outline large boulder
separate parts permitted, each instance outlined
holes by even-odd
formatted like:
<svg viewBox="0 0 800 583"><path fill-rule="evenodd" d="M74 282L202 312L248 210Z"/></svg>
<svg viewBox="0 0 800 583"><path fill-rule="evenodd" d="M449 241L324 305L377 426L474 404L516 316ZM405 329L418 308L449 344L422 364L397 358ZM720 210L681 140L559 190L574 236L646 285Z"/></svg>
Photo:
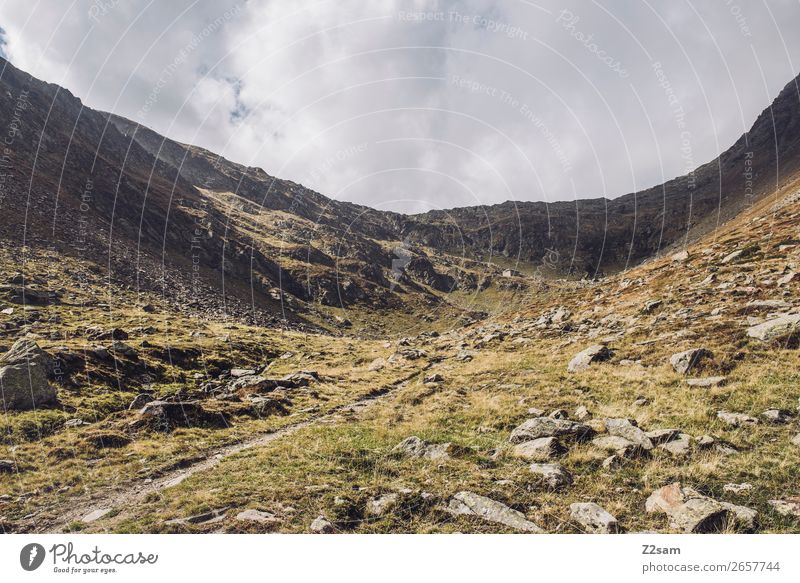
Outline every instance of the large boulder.
<svg viewBox="0 0 800 583"><path fill-rule="evenodd" d="M28 410L57 403L56 390L48 383L48 374L53 370L53 359L32 340L21 339L14 344L11 349L0 357L0 388L3 404L5 410Z"/></svg>

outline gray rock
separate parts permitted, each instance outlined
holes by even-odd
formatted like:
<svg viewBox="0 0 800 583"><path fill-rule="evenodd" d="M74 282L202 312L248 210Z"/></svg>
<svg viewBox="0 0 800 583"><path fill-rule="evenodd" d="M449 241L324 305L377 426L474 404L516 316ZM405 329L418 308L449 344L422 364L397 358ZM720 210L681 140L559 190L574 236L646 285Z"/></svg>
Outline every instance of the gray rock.
<svg viewBox="0 0 800 583"><path fill-rule="evenodd" d="M324 516L318 516L311 524L309 528L310 532L318 534L330 534L334 532L334 527L332 523L327 520Z"/></svg>
<svg viewBox="0 0 800 583"><path fill-rule="evenodd" d="M35 341L27 338L23 338L16 341L9 350L0 356L0 365L13 365L20 364L41 366L47 374L51 373L55 364L55 360L49 354L39 347Z"/></svg>
<svg viewBox="0 0 800 583"><path fill-rule="evenodd" d="M605 425L609 435L624 438L646 451L653 449L653 443L642 430L635 425L631 420L622 418L610 418L605 420Z"/></svg>
<svg viewBox="0 0 800 583"><path fill-rule="evenodd" d="M545 532L537 525L529 520L521 513L501 503L480 495L466 491L461 491L451 499L448 509L452 514L457 515L475 516L487 521L503 525L516 530L535 533L541 533Z"/></svg>
<svg viewBox="0 0 800 583"><path fill-rule="evenodd" d="M643 449L624 437L608 435L602 435L592 439L592 445L600 449L607 451L612 451L621 457L628 459L632 459L644 453Z"/></svg>
<svg viewBox="0 0 800 583"><path fill-rule="evenodd" d="M602 463L602 467L607 470L614 470L618 469L623 466L625 462L625 459L622 455L614 454L604 459Z"/></svg>
<svg viewBox="0 0 800 583"><path fill-rule="evenodd" d="M96 521L104 517L112 511L112 508L100 508L94 510L82 518L80 522L87 523L91 523Z"/></svg>
<svg viewBox="0 0 800 583"><path fill-rule="evenodd" d="M455 457L464 453L463 449L449 442L441 444L430 444L422 440L416 436L410 436L394 447L392 451L411 457L425 458L435 460L443 460L451 457Z"/></svg>
<svg viewBox="0 0 800 583"><path fill-rule="evenodd" d="M791 314L778 317L748 328L747 333L748 336L763 342L769 342L788 339L800 332L800 314Z"/></svg>
<svg viewBox="0 0 800 583"><path fill-rule="evenodd" d="M529 466L531 473L541 477L543 483L553 490L560 489L571 485L573 481L572 475L559 464L534 463Z"/></svg>
<svg viewBox="0 0 800 583"><path fill-rule="evenodd" d="M576 408L573 417L578 421L585 421L590 420L592 416L590 411L584 406L580 406Z"/></svg>
<svg viewBox="0 0 800 583"><path fill-rule="evenodd" d="M793 437L791 441L792 444L798 447L800 447L800 433L799 433Z"/></svg>
<svg viewBox="0 0 800 583"><path fill-rule="evenodd" d="M594 503L574 503L570 505L570 514L571 518L582 526L589 532L604 534L615 533L619 532L619 527L617 519L603 508Z"/></svg>
<svg viewBox="0 0 800 583"><path fill-rule="evenodd" d="M230 376L234 378L240 378L246 376L251 376L256 375L256 371L251 369L234 368L230 370Z"/></svg>
<svg viewBox="0 0 800 583"><path fill-rule="evenodd" d="M684 433L680 433L676 438L665 443L660 444L658 447L668 452L676 457L682 457L687 456L691 452L692 440L690 436Z"/></svg>
<svg viewBox="0 0 800 583"><path fill-rule="evenodd" d="M729 426L736 428L744 426L758 424L758 420L745 414L729 412L729 411L722 410L717 413L718 418Z"/></svg>
<svg viewBox="0 0 800 583"><path fill-rule="evenodd" d="M684 489L678 481L654 491L645 503L645 510L650 513L664 513L668 515L672 527L687 533L697 533L720 532L724 530L732 519L732 512L713 500L700 495L691 489Z"/></svg>
<svg viewBox="0 0 800 583"><path fill-rule="evenodd" d="M644 433L651 441L655 445L659 445L676 439L681 433L681 431L677 429L658 429Z"/></svg>
<svg viewBox="0 0 800 583"><path fill-rule="evenodd" d="M399 495L396 493L388 493L370 500L367 502L365 512L368 517L382 517L388 514L396 507L399 500Z"/></svg>
<svg viewBox="0 0 800 583"><path fill-rule="evenodd" d="M545 437L521 443L515 446L513 450L514 456L530 461L546 461L557 457L566 453L567 449L554 437Z"/></svg>
<svg viewBox="0 0 800 583"><path fill-rule="evenodd" d="M174 519L166 521L165 524L170 525L184 526L193 525L198 525L196 526L215 524L223 521L226 517L227 508L221 508L212 510L184 518Z"/></svg>
<svg viewBox="0 0 800 583"><path fill-rule="evenodd" d="M642 314L650 314L662 306L663 302L662 300L650 300L645 303L641 310Z"/></svg>
<svg viewBox="0 0 800 583"><path fill-rule="evenodd" d="M674 370L679 374L686 374L700 363L703 359L712 357L712 353L703 348L695 348L675 354L670 357L669 361Z"/></svg>
<svg viewBox="0 0 800 583"><path fill-rule="evenodd" d="M726 381L726 377L720 376L715 376L709 377L686 379L686 384L690 386L704 388L708 388L713 387L720 386L724 385Z"/></svg>
<svg viewBox="0 0 800 583"><path fill-rule="evenodd" d="M753 485L748 483L728 483L723 486L723 491L726 492L738 495L741 495L749 492L753 490Z"/></svg>
<svg viewBox="0 0 800 583"><path fill-rule="evenodd" d="M791 497L793 498L781 499L774 499L767 502L781 515L800 518L800 497Z"/></svg>
<svg viewBox="0 0 800 583"><path fill-rule="evenodd" d="M140 393L132 400L128 408L130 410L138 410L144 407L148 403L154 400L153 396L148 393Z"/></svg>
<svg viewBox="0 0 800 583"><path fill-rule="evenodd" d="M605 361L611 359L612 353L605 345L598 344L591 346L577 354L569 363L567 368L568 372L574 373L588 369L592 363Z"/></svg>
<svg viewBox="0 0 800 583"><path fill-rule="evenodd" d="M48 382L46 369L39 364L33 363L29 365L21 363L7 365L0 368L0 392L5 410L28 410L57 403L57 397L55 389Z"/></svg>
<svg viewBox="0 0 800 583"><path fill-rule="evenodd" d="M778 409L768 409L762 413L762 418L767 422L773 424L786 424L791 422L793 417L792 413L786 410Z"/></svg>
<svg viewBox="0 0 800 583"><path fill-rule="evenodd" d="M261 524L276 524L280 522L280 519L275 515L271 513L255 509L247 509L237 514L235 518L239 521L246 522L255 522Z"/></svg>
<svg viewBox="0 0 800 583"><path fill-rule="evenodd" d="M573 437L579 441L588 439L592 436L593 432L592 428L587 425L563 419L555 419L548 417L537 417L526 421L512 431L510 438L511 443L518 443L532 440L544 437Z"/></svg>

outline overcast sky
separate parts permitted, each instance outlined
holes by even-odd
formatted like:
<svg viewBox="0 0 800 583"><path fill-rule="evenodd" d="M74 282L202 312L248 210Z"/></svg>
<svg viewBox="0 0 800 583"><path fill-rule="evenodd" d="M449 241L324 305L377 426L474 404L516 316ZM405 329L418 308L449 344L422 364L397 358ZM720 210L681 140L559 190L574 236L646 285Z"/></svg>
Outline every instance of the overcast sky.
<svg viewBox="0 0 800 583"><path fill-rule="evenodd" d="M734 142L798 71L800 65L799 0L609 1L442 0L438 1L352 0L311 1L297 0L132 1L0 0L0 50L17 66L42 79L65 86L91 107L120 114L177 140L203 146L234 160L301 183L332 197L405 212L516 200L561 200L617 196L658 184L712 159Z"/></svg>

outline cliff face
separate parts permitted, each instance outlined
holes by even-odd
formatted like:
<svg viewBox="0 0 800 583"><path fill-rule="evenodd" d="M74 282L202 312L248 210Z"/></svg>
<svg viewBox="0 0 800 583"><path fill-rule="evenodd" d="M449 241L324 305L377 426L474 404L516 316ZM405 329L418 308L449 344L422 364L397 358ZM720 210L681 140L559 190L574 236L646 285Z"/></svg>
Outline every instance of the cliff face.
<svg viewBox="0 0 800 583"><path fill-rule="evenodd" d="M109 268L109 279L131 286L158 288L187 302L286 318L286 295L301 301L343 306L357 301L390 308L421 298L430 302L460 285L477 285L476 260L503 257L502 263L545 264L560 273L593 274L627 267L711 228L769 192L800 167L800 96L795 79L744 135L718 159L703 166L692 175L613 200L593 199L557 203L521 202L405 216L333 200L293 182L278 179L257 168L244 167L199 148L175 142L124 118L87 108L67 90L38 80L0 59L0 127L4 128L0 236L10 246L45 247ZM412 272L397 274L406 263L429 265L421 279ZM397 254L397 246L408 246L409 261Z"/></svg>

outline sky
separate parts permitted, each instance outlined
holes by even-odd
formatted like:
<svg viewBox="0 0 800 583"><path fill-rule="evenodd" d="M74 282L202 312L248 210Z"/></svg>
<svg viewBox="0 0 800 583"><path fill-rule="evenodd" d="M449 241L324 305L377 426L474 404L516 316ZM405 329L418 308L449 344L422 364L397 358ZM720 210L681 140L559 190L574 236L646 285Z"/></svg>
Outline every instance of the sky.
<svg viewBox="0 0 800 583"><path fill-rule="evenodd" d="M300 183L333 198L403 212L499 203L510 199L551 201L618 196L659 184L714 159L748 129L757 116L800 71L799 0L634 1L420 0L170 0L0 0L0 53L34 76L67 88L88 106L122 115L176 140L205 147L227 158Z"/></svg>

